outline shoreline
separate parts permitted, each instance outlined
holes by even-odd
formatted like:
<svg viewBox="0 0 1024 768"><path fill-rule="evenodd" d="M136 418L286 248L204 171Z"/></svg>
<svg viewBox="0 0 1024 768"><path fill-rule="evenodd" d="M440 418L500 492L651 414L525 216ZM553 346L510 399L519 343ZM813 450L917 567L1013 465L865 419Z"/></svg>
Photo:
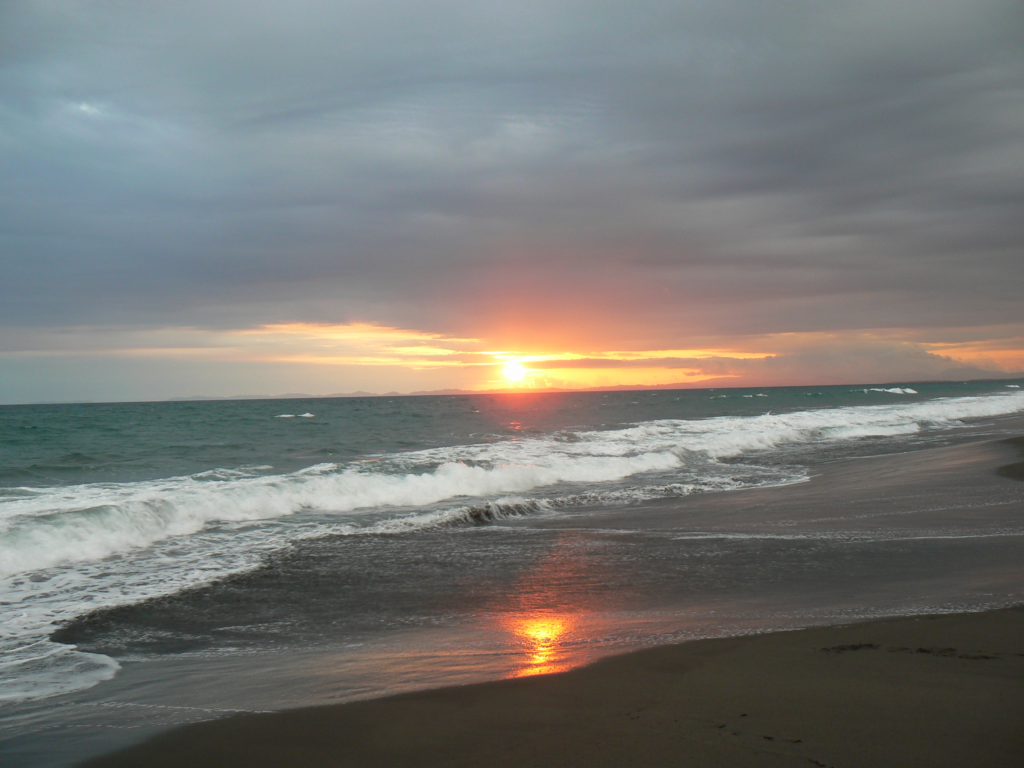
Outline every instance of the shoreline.
<svg viewBox="0 0 1024 768"><path fill-rule="evenodd" d="M426 630L382 634L363 646L303 648L287 654L263 653L202 657L169 655L128 661L113 681L10 712L23 722L0 745L0 760L13 766L63 768L108 754L175 731L181 724L212 720L232 712L287 712L292 707L324 706L572 668L651 646L820 627L832 624L990 610L1021 604L1024 592L1020 566L1024 541L1024 485L1000 475L998 468L1020 459L1020 438L992 439L988 425L978 424L965 442L815 463L809 482L700 494L584 513L528 518L466 531L451 553L438 548L438 557L469 553L445 590L460 602L432 606L434 612L462 611L461 620ZM517 540L521 526L531 530L540 544L532 561L505 574L486 553L492 545ZM553 642L536 639L527 618L564 618L563 637ZM999 424L1002 434L1024 434L1024 418L1014 417ZM381 551L400 555L419 540L396 538ZM722 572L718 550L740 556ZM352 577L339 559L330 572ZM751 544L722 545L737 538Z"/></svg>
<svg viewBox="0 0 1024 768"><path fill-rule="evenodd" d="M174 765L217 766L480 766L600 766L685 764L716 766L826 765L831 766L976 766L1016 764L1024 755L1024 604L1010 608L866 620L664 645L612 655L560 673L425 689L383 697L220 719L172 728L127 749L82 763L83 768ZM1015 486L999 469L1019 457L1020 438L980 441L905 453L894 466L890 455L826 464L811 482L685 499L691 526L756 509L775 524L810 529L843 515L848 524L870 528L917 513L922 488L951 501L948 511L928 510L953 525L968 515L983 528L984 513L972 505L997 483Z"/></svg>
<svg viewBox="0 0 1024 768"><path fill-rule="evenodd" d="M1024 606L984 612L901 618L683 643L612 656L563 673L435 689L343 704L238 716L180 727L120 752L83 763L81 768L120 768L124 766L499 766L601 766L682 764L705 766L914 766L1013 765L1024 752Z"/></svg>

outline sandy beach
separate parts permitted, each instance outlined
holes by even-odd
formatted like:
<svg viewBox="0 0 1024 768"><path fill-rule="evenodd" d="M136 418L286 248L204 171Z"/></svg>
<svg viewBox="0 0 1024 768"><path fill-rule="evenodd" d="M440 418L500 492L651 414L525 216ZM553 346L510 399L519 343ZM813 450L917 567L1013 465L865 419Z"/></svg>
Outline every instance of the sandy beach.
<svg viewBox="0 0 1024 768"><path fill-rule="evenodd" d="M691 766L1004 766L1020 764L1024 748L1024 607L985 613L909 618L740 638L701 641L618 656L566 673L437 690L342 705L238 717L180 728L122 753L85 764L93 768L125 766Z"/></svg>
<svg viewBox="0 0 1024 768"><path fill-rule="evenodd" d="M1024 606L987 612L911 617L686 643L618 655L568 672L416 692L374 700L235 717L181 727L116 754L83 764L92 768L124 766L590 766L1001 766L1021 764L1024 748ZM977 443L829 466L810 482L786 488L760 489L694 500L692 512L714 519L757 503L769 517L784 508L806 525L841 514L877 526L879 517L905 515L902 505L949 496L949 521L972 513L969 500L1012 479L1020 440Z"/></svg>

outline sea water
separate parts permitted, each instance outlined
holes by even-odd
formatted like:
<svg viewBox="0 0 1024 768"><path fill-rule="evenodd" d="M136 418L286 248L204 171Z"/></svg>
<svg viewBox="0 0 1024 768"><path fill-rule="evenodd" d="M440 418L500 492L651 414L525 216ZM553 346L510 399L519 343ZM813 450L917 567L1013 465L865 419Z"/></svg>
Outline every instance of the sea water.
<svg viewBox="0 0 1024 768"><path fill-rule="evenodd" d="M0 717L24 725L18 716L116 678L123 664L320 650L350 660L392 638L426 637L443 630L473 632L483 614L548 611L537 627L512 631L596 640L582 605L603 596L604 615L596 642L613 648L679 638L656 621L659 593L687 591L690 608L705 611L705 629L724 595L749 579L784 582L834 543L797 541L761 536L755 548L742 529L708 539L692 531L681 570L680 533L644 532L644 517L688 496L803 482L820 462L951 443L969 434L1005 435L1000 419L1024 413L1024 391L1013 381L704 390L3 406L0 416ZM367 682L364 672L339 678L355 692L386 692L418 674L413 666ZM618 611L627 630L609 636L607 616ZM474 645L505 652L486 632ZM575 619L557 612L560 594Z"/></svg>

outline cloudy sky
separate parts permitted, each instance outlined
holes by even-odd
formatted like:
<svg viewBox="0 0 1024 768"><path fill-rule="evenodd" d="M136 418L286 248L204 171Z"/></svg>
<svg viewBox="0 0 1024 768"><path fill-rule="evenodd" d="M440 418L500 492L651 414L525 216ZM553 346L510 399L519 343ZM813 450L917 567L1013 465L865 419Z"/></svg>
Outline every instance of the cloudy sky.
<svg viewBox="0 0 1024 768"><path fill-rule="evenodd" d="M1019 0L600 2L264 0L3 0L0 4L0 402L143 399L179 396L604 385L850 383L996 375L1024 369L1024 11Z"/></svg>

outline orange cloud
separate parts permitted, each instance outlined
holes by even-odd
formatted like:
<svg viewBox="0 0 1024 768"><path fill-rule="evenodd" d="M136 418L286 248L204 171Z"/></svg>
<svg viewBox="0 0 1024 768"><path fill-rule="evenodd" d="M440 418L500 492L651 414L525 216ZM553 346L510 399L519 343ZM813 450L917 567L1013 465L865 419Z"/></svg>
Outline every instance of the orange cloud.
<svg viewBox="0 0 1024 768"><path fill-rule="evenodd" d="M282 376L293 370L297 388L310 379L309 367L322 368L331 377L330 392L344 389L346 380L371 382L382 391L455 387L465 389L578 389L632 386L639 387L692 386L713 380L719 385L750 386L807 383L853 383L983 376L1024 369L1024 328L979 329L974 333L895 331L844 333L795 333L697 340L705 343L672 348L600 350L590 344L558 350L494 349L494 339L454 336L420 330L358 322L343 324L293 323L234 329L175 327L134 329L91 327L34 330L0 336L0 354L7 358L59 356L170 359L208 366L232 363L261 366Z"/></svg>

